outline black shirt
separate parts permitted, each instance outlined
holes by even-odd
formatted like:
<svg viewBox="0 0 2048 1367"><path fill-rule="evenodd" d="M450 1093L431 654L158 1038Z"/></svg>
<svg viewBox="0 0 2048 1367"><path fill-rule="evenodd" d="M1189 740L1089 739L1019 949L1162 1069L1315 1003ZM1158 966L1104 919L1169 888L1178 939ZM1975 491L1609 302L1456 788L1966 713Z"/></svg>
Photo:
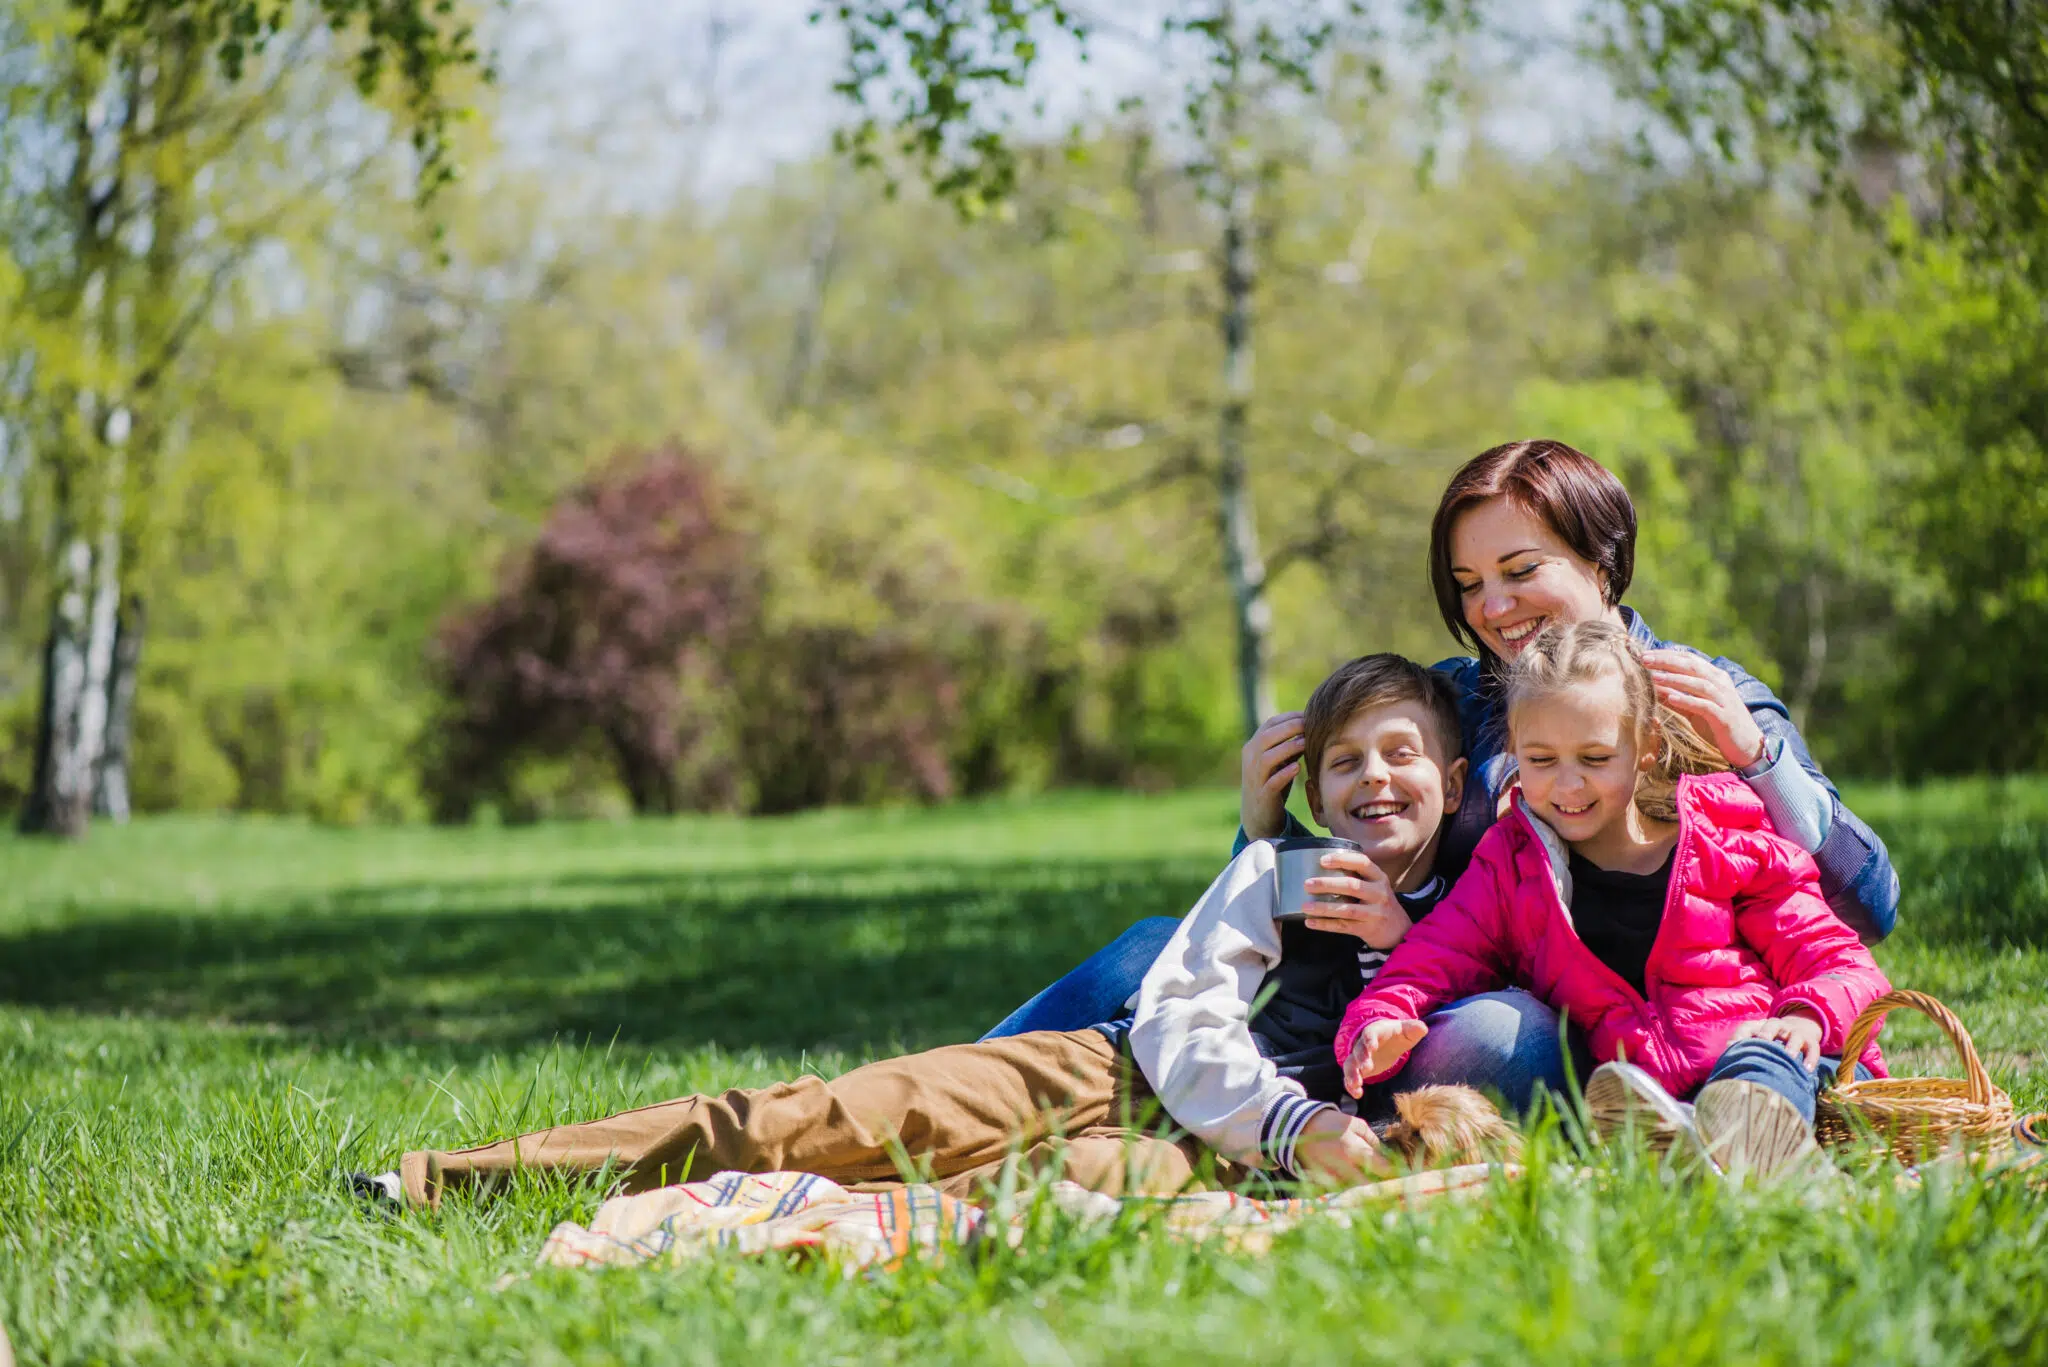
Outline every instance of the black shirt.
<svg viewBox="0 0 2048 1367"><path fill-rule="evenodd" d="M1645 993L1646 967L1662 918L1672 870L1671 854L1656 872L1648 874L1603 870L1573 851L1568 859L1573 891L1571 902L1572 920L1579 938L1601 961L1629 983L1640 994Z"/></svg>
<svg viewBox="0 0 2048 1367"><path fill-rule="evenodd" d="M1274 1062L1280 1075L1298 1080L1310 1098L1333 1102L1343 1101L1342 1068L1334 1053L1335 1038L1345 1011L1384 964L1389 952L1375 949L1353 935L1312 929L1300 921L1280 922L1281 958L1261 983L1260 996L1266 1000L1250 1022L1250 1032L1261 1055ZM1396 895L1412 921L1420 921L1443 895L1447 885L1437 877L1416 893Z"/></svg>
<svg viewBox="0 0 2048 1367"><path fill-rule="evenodd" d="M1274 1062L1279 1076L1297 1080L1311 1099L1341 1104L1349 1102L1342 1085L1342 1067L1334 1053L1335 1038L1346 1010L1384 964L1390 952L1374 949L1355 936L1312 929L1300 921L1280 922L1281 958L1262 980L1257 1000L1263 1000L1248 1026L1259 1055ZM1397 899L1412 921L1420 921L1446 893L1448 884L1439 875L1415 893L1397 894ZM1132 1013L1092 1027L1122 1046L1135 1019Z"/></svg>

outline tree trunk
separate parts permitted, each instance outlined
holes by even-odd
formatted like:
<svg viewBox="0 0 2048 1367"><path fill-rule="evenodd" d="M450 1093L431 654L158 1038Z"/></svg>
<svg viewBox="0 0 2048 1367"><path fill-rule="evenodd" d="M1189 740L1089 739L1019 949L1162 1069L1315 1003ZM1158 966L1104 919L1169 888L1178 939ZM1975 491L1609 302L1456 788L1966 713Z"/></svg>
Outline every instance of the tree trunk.
<svg viewBox="0 0 2048 1367"><path fill-rule="evenodd" d="M1788 690L1787 707L1794 725L1803 731L1808 729L1812 709L1824 677L1828 653L1828 639L1826 627L1826 596L1821 567L1815 563L1809 567L1802 584L1805 627L1804 653L1796 684Z"/></svg>
<svg viewBox="0 0 2048 1367"><path fill-rule="evenodd" d="M44 657L43 701L39 716L35 771L19 822L22 832L76 838L85 835L91 810L94 776L104 740L118 593L118 549L112 537L103 538L98 556L86 538L72 535L63 544Z"/></svg>
<svg viewBox="0 0 2048 1367"><path fill-rule="evenodd" d="M817 365L822 333L822 316L841 251L839 191L835 185L825 211L812 232L809 254L809 285L795 320L790 353L778 407L778 416L786 416L804 406Z"/></svg>
<svg viewBox="0 0 2048 1367"><path fill-rule="evenodd" d="M1255 283L1252 237L1254 231L1255 183L1241 163L1242 154L1236 147L1235 91L1230 91L1220 158L1228 168L1222 191L1224 218L1221 260L1223 363L1223 402L1220 408L1218 486L1223 563L1232 596L1236 633L1236 670L1243 732L1248 736L1275 710L1266 664L1272 611L1266 594L1266 573L1248 481L1247 428L1253 381L1251 296Z"/></svg>
<svg viewBox="0 0 2048 1367"><path fill-rule="evenodd" d="M139 592L127 594L116 617L114 642L107 684L107 708L104 744L95 771L92 813L125 825L131 814L129 769L132 750L135 701L140 660L146 632L146 605Z"/></svg>

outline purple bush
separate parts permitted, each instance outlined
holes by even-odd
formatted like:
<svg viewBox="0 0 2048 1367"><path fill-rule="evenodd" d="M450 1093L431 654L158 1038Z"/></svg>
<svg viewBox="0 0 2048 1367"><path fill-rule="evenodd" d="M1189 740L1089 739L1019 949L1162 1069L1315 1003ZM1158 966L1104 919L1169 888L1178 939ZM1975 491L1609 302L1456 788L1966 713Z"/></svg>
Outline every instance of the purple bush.
<svg viewBox="0 0 2048 1367"><path fill-rule="evenodd" d="M674 449L615 469L569 492L554 509L533 546L509 561L497 596L449 618L438 637L436 663L450 709L431 786L442 819L464 818L479 801L505 795L516 767L528 757L604 755L637 812L746 807L766 813L897 798L936 801L955 792L950 760L962 713L956 672L943 650L927 643L936 613L903 580L877 569L871 586L891 622L869 632L830 622L768 628L763 610L767 579L759 546L741 527L737 505L701 461ZM858 575L874 562L870 548L837 540L813 551L832 560L835 574Z"/></svg>
<svg viewBox="0 0 2048 1367"><path fill-rule="evenodd" d="M731 802L737 776L719 767L685 764L719 725L714 709L684 706L682 682L686 677L716 693L730 689L728 658L734 640L759 620L763 582L753 539L736 525L733 503L704 464L679 449L670 449L642 461L625 463L571 491L557 504L532 547L512 560L496 597L447 621L438 641L440 675L453 711L436 786L442 816L464 815L476 800L501 791L513 764L525 754L564 754L595 740L603 744L636 811L656 813Z"/></svg>

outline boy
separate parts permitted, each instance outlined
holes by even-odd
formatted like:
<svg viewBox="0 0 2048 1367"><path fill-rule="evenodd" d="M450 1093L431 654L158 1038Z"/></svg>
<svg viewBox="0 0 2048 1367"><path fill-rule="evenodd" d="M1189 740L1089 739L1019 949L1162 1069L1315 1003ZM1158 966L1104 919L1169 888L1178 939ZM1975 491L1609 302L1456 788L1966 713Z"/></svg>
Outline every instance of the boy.
<svg viewBox="0 0 2048 1367"><path fill-rule="evenodd" d="M489 1184L519 1166L620 1172L629 1192L725 1170L814 1172L847 1183L896 1180L905 1155L955 1193L993 1176L1014 1152L1033 1168L1059 1157L1067 1176L1104 1192L1178 1190L1192 1177L1200 1149L1144 1133L1145 1113L1155 1105L1230 1164L1355 1182L1385 1167L1371 1126L1339 1109L1344 1093L1332 1046L1344 1009L1410 925L1442 892L1431 874L1441 827L1462 796L1464 773L1454 701L1441 679L1397 655L1375 655L1348 662L1316 689L1307 710L1304 768L1312 814L1334 834L1356 841L1366 853L1332 852L1310 890L1355 899L1340 918L1276 927L1272 845L1259 841L1234 859L1185 919L1142 986L1134 1015L1084 1031L1031 1033L870 1063L829 1082L813 1076L761 1089L688 1097L584 1124L561 1126L468 1151L407 1153L398 1173L356 1179L359 1189L416 1205L436 1203L445 1188Z"/></svg>

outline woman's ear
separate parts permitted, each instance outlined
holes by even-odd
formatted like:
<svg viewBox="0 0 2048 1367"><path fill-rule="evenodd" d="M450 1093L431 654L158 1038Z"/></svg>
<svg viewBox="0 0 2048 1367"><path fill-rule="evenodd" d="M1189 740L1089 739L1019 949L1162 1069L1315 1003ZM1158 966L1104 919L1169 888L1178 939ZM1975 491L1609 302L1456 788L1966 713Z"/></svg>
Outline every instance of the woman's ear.
<svg viewBox="0 0 2048 1367"><path fill-rule="evenodd" d="M1469 766L1467 758L1460 756L1445 769L1443 782L1444 794L1444 813L1448 816L1456 812L1462 803Z"/></svg>

